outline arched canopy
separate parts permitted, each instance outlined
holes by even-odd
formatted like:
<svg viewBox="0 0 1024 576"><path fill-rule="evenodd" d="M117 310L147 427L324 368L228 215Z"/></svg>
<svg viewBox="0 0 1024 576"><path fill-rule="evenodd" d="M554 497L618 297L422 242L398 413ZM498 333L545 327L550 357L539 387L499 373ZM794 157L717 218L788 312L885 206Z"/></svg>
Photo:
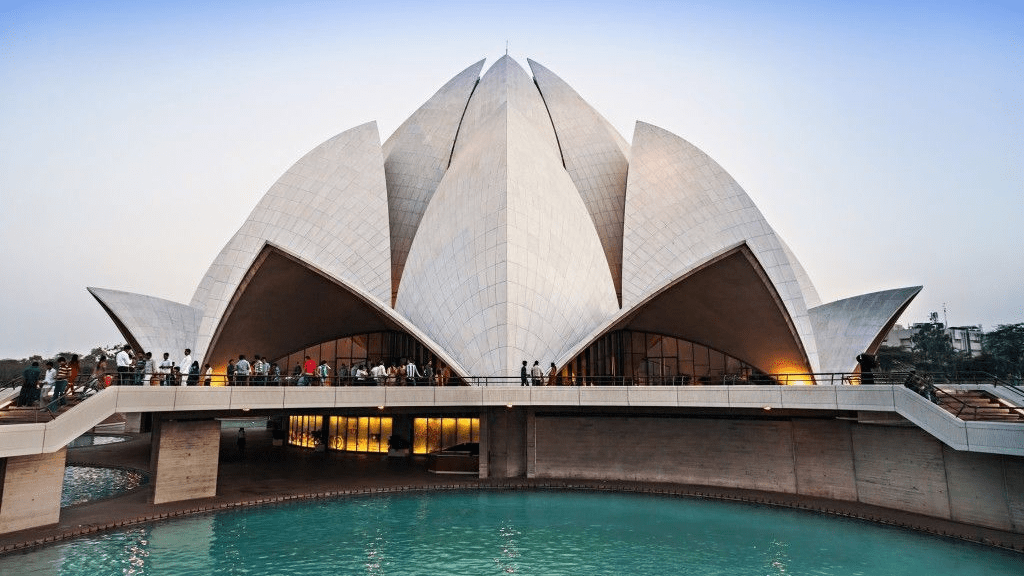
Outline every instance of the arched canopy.
<svg viewBox="0 0 1024 576"><path fill-rule="evenodd" d="M399 331L409 333L449 364L448 356L439 352L438 348L418 335L391 312L376 305L374 300L282 250L269 244L262 250L236 290L212 339L207 359L215 367L226 365L228 359L243 354L277 358L299 348L352 334L386 331ZM460 372L459 366L453 366L453 371Z"/></svg>
<svg viewBox="0 0 1024 576"><path fill-rule="evenodd" d="M700 344L742 360L760 371L770 374L801 374L811 372L811 368L795 327L782 301L753 252L744 243L713 257L696 267L635 306L631 312L615 320L588 342L587 347L605 333L617 330L658 333Z"/></svg>

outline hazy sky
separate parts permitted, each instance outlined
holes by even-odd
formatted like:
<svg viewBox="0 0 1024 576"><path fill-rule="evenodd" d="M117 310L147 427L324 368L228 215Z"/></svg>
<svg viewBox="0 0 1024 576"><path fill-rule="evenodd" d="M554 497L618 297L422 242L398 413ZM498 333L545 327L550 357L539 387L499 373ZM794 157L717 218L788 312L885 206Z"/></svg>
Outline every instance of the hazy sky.
<svg viewBox="0 0 1024 576"><path fill-rule="evenodd" d="M143 293L186 303L208 266L268 188L299 157L333 135L374 119L384 139L447 80L481 57L493 63L506 49L523 67L531 57L561 76L629 139L636 119L663 127L702 148L735 177L802 261L825 302L881 289L921 284L926 287L901 322L922 321L946 305L950 324L1024 323L1024 55L1021 2L850 2L847 8L821 2L358 2L294 1L184 2L0 0L0 244L4 274L0 314L0 358L89 348L123 340L85 286L97 286Z"/></svg>

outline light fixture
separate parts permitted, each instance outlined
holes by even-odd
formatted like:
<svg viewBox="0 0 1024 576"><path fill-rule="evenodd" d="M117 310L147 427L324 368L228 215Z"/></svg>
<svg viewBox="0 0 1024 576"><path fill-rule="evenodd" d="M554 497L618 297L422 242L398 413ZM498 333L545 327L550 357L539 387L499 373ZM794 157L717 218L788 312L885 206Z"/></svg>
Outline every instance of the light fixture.
<svg viewBox="0 0 1024 576"><path fill-rule="evenodd" d="M245 412L249 412L250 410L250 408L242 408L242 411Z"/></svg>
<svg viewBox="0 0 1024 576"><path fill-rule="evenodd" d="M505 406L510 409L513 408L513 404L510 403Z"/></svg>
<svg viewBox="0 0 1024 576"><path fill-rule="evenodd" d="M773 408L770 406L764 406L763 410L764 409L765 411L769 411Z"/></svg>
<svg viewBox="0 0 1024 576"><path fill-rule="evenodd" d="M384 410L385 406L383 405L379 405L378 408L380 410Z"/></svg>

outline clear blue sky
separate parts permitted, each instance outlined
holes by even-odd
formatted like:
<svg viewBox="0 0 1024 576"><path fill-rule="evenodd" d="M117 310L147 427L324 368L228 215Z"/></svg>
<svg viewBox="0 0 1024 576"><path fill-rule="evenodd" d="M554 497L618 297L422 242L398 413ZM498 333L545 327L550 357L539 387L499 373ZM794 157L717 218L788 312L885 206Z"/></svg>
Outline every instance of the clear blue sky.
<svg viewBox="0 0 1024 576"><path fill-rule="evenodd" d="M951 325L1024 322L1024 52L1021 2L852 2L847 6L813 2L266 2L20 2L0 1L0 241L5 281L0 306L0 357L87 349L122 339L84 286L120 289L187 302L207 267L269 186L300 156L330 136L367 121L377 120L383 139L450 77L481 57L492 62L506 50L523 65L533 57L571 84L630 140L636 119L662 126L704 149L739 181L805 265L825 301L882 289L920 284L926 287L902 322L922 321L945 303Z"/></svg>

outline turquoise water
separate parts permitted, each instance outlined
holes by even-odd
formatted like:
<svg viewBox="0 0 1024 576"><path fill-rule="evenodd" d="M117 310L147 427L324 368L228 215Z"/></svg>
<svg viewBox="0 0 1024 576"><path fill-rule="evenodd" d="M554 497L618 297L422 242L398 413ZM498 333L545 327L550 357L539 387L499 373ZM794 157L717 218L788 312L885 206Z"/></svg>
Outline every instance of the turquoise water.
<svg viewBox="0 0 1024 576"><path fill-rule="evenodd" d="M115 496L138 487L148 481L144 474L136 471L113 468L70 465L65 468L61 500L61 508L81 503Z"/></svg>
<svg viewBox="0 0 1024 576"><path fill-rule="evenodd" d="M815 575L1019 575L1024 573L1024 556L885 527L802 512L727 503L633 495L545 492L467 492L379 496L301 503L203 515L73 541L14 556L0 557L0 574L38 575L278 575L445 575L518 574L543 575Z"/></svg>
<svg viewBox="0 0 1024 576"><path fill-rule="evenodd" d="M130 439L126 436L102 435L90 434L85 434L68 443L68 448L75 448L110 444L115 443L124 442Z"/></svg>

